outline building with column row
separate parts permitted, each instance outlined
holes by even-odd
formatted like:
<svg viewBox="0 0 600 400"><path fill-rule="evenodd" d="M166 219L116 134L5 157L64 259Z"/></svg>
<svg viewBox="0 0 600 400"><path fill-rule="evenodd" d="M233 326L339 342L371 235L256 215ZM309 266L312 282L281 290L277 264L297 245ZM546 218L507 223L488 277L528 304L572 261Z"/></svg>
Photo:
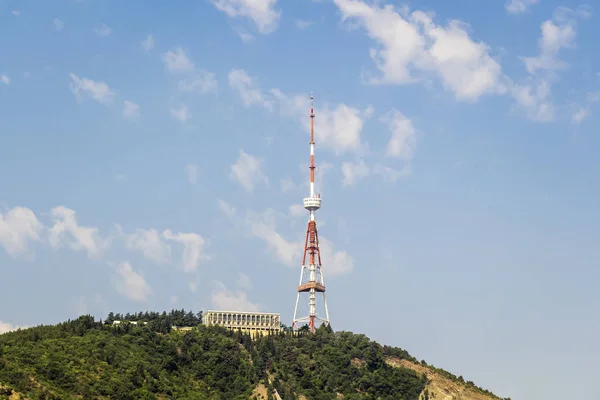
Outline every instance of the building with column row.
<svg viewBox="0 0 600 400"><path fill-rule="evenodd" d="M240 330L244 333L249 333L253 338L260 334L265 335L277 333L281 331L280 313L274 313L249 312L229 311L225 311L209 310L204 312L202 317L204 325L217 325L234 330Z"/></svg>

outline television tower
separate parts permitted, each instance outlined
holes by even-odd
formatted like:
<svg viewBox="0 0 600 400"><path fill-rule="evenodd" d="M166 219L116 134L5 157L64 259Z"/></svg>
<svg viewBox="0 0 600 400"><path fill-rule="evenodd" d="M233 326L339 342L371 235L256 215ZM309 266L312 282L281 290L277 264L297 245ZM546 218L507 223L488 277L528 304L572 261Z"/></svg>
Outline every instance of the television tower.
<svg viewBox="0 0 600 400"><path fill-rule="evenodd" d="M319 321L324 324L329 325L329 315L327 305L325 292L326 290L323 277L318 235L315 217L315 212L321 208L321 199L320 194L315 194L314 183L315 162L314 161L314 99L311 93L310 124L310 193L309 197L303 199L304 208L309 211L309 219L305 242L300 279L292 328L299 329L299 323L306 322L311 333L315 332L315 323ZM301 293L308 293L308 299L309 311L308 316L298 317L298 307ZM318 317L316 311L316 294L321 292L323 299L325 314L325 318ZM308 257L308 266L306 263Z"/></svg>

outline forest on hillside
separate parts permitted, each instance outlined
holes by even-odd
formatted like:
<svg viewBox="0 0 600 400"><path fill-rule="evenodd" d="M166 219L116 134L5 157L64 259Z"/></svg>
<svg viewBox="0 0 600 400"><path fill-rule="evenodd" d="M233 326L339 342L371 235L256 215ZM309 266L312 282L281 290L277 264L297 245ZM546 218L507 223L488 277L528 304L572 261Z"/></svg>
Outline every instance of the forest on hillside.
<svg viewBox="0 0 600 400"><path fill-rule="evenodd" d="M141 313L123 316L112 314L104 321L97 321L89 315L52 326L40 326L0 335L0 399L9 397L14 390L30 399L202 399L250 399L259 382L269 388L269 398L274 387L284 400L297 399L299 394L315 400L336 399L339 393L346 399L392 399L417 400L428 380L411 369L388 366L384 359L389 356L418 362L404 350L380 345L363 335L346 332L334 332L328 327L320 327L315 334L284 329L280 334L266 336L253 340L247 335L214 326L202 326L201 313L195 314L181 310L174 310L169 313ZM195 330L184 332L171 330L172 325L196 326ZM147 325L113 324L114 320L146 321Z"/></svg>

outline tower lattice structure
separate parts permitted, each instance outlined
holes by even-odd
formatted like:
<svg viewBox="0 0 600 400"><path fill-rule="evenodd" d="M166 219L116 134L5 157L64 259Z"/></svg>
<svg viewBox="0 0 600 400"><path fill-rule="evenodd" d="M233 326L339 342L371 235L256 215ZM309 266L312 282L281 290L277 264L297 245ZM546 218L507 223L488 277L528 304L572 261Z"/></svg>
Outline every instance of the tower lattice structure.
<svg viewBox="0 0 600 400"><path fill-rule="evenodd" d="M318 322L328 325L330 323L326 297L326 289L322 270L321 257L317 227L315 216L316 211L321 208L321 198L320 194L315 194L315 186L314 179L316 166L315 165L314 149L315 145L314 134L314 99L311 94L310 123L310 193L309 197L303 199L304 208L309 211L309 218L305 241L300 280L297 290L297 297L292 328L298 329L300 324L304 323L308 324L310 332L314 333ZM298 317L300 296L304 294L308 294L308 315ZM323 318L317 315L317 292L322 295L325 317Z"/></svg>

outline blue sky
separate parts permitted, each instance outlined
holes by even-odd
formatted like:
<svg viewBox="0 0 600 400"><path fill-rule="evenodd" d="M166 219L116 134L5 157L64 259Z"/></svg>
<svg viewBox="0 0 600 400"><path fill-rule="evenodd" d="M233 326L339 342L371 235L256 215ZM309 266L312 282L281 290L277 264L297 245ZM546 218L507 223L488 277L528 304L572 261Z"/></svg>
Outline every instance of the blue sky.
<svg viewBox="0 0 600 400"><path fill-rule="evenodd" d="M308 100L311 91L315 97L317 186L324 204L318 215L330 315L334 329L361 332L382 343L404 347L415 356L456 373L503 396L519 399L592 398L600 389L596 376L599 299L594 293L598 282L599 169L597 128L600 94L600 56L594 39L600 34L593 8L574 1L524 0L477 2L412 1L406 4L364 0L277 1L219 0L168 2L73 0L45 2L3 0L0 6L0 255L3 289L0 293L0 330L56 322L88 312L103 318L109 311L232 308L278 312L291 324L307 213L298 206L308 193Z"/></svg>

